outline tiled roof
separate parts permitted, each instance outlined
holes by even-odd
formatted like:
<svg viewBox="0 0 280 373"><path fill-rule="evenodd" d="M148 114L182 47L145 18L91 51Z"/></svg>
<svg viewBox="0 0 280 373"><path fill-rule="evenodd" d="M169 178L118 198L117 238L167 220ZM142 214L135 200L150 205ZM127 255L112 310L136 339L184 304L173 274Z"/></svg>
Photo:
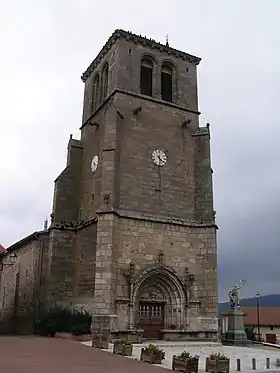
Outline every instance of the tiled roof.
<svg viewBox="0 0 280 373"><path fill-rule="evenodd" d="M7 251L0 243L0 254L5 254Z"/></svg>
<svg viewBox="0 0 280 373"><path fill-rule="evenodd" d="M271 307L261 307L260 305L259 310L259 321L260 325L267 326L271 325L276 326L280 326L280 308L279 306ZM242 309L245 313L244 320L244 325L250 325L255 326L258 324L257 315L257 307L242 307Z"/></svg>

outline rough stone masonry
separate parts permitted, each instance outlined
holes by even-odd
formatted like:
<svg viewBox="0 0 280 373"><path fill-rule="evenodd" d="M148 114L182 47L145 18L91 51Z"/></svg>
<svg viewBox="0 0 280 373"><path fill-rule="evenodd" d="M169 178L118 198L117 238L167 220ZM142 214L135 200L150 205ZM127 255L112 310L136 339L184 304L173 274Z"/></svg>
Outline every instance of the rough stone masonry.
<svg viewBox="0 0 280 373"><path fill-rule="evenodd" d="M81 77L85 85L81 135L80 141L70 135L66 167L55 181L53 209L49 228L31 235L11 246L8 252L16 251L19 259L16 266L3 270L1 285L1 297L9 289L10 297L5 297L2 318L17 320L17 325L22 325L21 320L34 320L42 310L54 304L73 305L78 308L85 307L93 313L93 329L106 325L108 333L124 333L129 330L142 330L145 338L186 339L213 339L217 337L218 324L216 223L213 200L209 125L199 127L197 84L197 69L199 58L152 40L117 29Z"/></svg>

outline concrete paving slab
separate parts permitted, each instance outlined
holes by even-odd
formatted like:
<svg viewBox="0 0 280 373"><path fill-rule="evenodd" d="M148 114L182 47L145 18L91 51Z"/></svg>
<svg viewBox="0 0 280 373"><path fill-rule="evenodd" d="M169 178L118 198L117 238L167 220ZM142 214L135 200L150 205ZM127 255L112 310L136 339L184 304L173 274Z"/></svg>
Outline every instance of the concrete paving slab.
<svg viewBox="0 0 280 373"><path fill-rule="evenodd" d="M252 359L255 358L257 371L259 373L262 371L269 373L275 372L280 373L280 369L276 367L276 360L280 358L280 351L276 350L274 351L262 349L258 345L258 348L250 347L238 347L224 346L218 343L211 345L207 342L175 342L171 344L169 342L159 341L155 342L151 342L157 345L165 351L166 357L159 366L163 368L171 369L173 355L178 355L185 350L194 355L200 355L199 368L199 372L205 372L205 363L206 359L210 354L219 352L224 354L230 358L230 372L236 372L237 363L237 359L241 359L241 372L247 373L248 372L254 372L252 368ZM133 345L133 356L128 358L140 360L141 348L149 344L149 342L146 342L140 345ZM270 369L266 369L266 358L270 358ZM103 350L112 353L113 351L113 344L110 344L108 350ZM82 342L86 345L91 346L91 342Z"/></svg>

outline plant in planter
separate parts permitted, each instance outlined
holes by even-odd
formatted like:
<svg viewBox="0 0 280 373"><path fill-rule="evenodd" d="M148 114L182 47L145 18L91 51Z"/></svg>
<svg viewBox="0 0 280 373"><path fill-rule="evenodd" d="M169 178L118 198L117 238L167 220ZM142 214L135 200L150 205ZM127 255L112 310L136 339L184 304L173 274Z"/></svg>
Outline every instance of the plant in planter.
<svg viewBox="0 0 280 373"><path fill-rule="evenodd" d="M108 349L109 347L109 341L101 330L99 330L92 333L92 347L98 348L101 349Z"/></svg>
<svg viewBox="0 0 280 373"><path fill-rule="evenodd" d="M159 349L159 347L152 344L148 344L150 345L146 347L141 349L141 353L140 360L152 364L161 364L162 360L165 359L165 353L163 350Z"/></svg>
<svg viewBox="0 0 280 373"><path fill-rule="evenodd" d="M172 365L172 370L175 370L188 373L188 372L197 373L198 371L199 356L197 355L192 356L189 352L185 351L183 351L180 355L176 356L176 355L173 356Z"/></svg>
<svg viewBox="0 0 280 373"><path fill-rule="evenodd" d="M230 361L228 357L227 357L222 353L214 353L216 354L212 354L207 358L206 359L206 364L205 371L208 372L215 372L215 373L219 372L228 373L229 371L230 365Z"/></svg>
<svg viewBox="0 0 280 373"><path fill-rule="evenodd" d="M127 339L123 338L123 339L115 341L113 347L113 353L115 354L119 354L125 356L132 356L132 350L133 346L132 345Z"/></svg>

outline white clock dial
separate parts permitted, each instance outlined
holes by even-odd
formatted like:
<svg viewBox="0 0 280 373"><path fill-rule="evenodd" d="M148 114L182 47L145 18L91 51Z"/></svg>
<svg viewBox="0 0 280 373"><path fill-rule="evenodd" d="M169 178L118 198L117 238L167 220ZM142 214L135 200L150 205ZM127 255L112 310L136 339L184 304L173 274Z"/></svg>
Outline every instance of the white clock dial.
<svg viewBox="0 0 280 373"><path fill-rule="evenodd" d="M158 166L164 166L167 160L167 157L164 151L160 149L157 149L152 152L152 159L154 163Z"/></svg>
<svg viewBox="0 0 280 373"><path fill-rule="evenodd" d="M91 168L93 172L97 169L98 163L98 156L94 156L91 163Z"/></svg>

